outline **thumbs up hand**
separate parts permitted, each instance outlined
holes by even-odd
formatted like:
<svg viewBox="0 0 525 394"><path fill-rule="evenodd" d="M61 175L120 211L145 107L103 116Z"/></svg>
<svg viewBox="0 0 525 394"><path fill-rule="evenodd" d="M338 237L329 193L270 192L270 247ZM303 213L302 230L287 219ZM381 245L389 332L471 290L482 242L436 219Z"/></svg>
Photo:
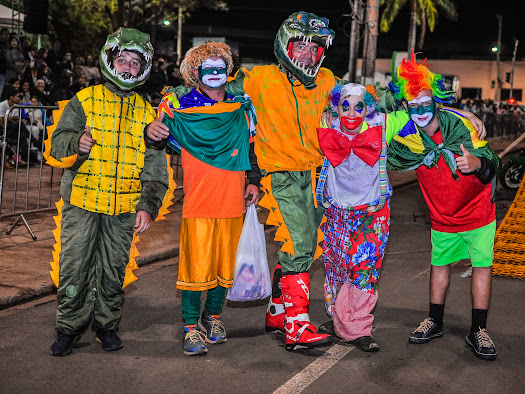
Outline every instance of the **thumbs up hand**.
<svg viewBox="0 0 525 394"><path fill-rule="evenodd" d="M159 117L152 122L147 126L146 133L149 138L154 141L160 141L167 138L170 135L168 126L162 123L165 113L164 111L161 111Z"/></svg>
<svg viewBox="0 0 525 394"><path fill-rule="evenodd" d="M96 140L92 138L91 133L90 127L86 125L86 129L85 132L81 137L79 141L79 150L81 154L88 154L93 146L96 144Z"/></svg>
<svg viewBox="0 0 525 394"><path fill-rule="evenodd" d="M474 156L465 148L462 143L460 146L463 156L458 156L456 159L456 163L459 170L464 174L471 173L477 170L481 167L481 163L480 159Z"/></svg>

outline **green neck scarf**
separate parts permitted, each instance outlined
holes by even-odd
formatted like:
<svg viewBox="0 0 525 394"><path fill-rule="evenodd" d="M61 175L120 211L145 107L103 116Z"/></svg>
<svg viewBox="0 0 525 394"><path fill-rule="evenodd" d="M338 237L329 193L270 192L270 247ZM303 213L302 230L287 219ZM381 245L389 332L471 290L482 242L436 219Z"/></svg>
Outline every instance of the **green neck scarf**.
<svg viewBox="0 0 525 394"><path fill-rule="evenodd" d="M231 171L245 171L251 168L249 158L249 143L250 133L243 103L230 101L228 102L220 102L212 106L195 107L182 110L173 110L173 119L166 115L163 121L169 128L171 136L186 150L194 157L214 167Z"/></svg>

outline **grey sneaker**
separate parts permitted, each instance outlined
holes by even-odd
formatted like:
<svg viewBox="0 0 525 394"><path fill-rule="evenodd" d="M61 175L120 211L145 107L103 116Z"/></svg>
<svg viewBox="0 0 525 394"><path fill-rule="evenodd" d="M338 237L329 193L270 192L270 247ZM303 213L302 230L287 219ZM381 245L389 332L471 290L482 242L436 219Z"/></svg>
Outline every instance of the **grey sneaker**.
<svg viewBox="0 0 525 394"><path fill-rule="evenodd" d="M481 329L478 331L470 331L466 338L466 342L471 346L474 351L476 356L481 359L488 360L494 360L497 358L497 354L494 343L492 341L486 329Z"/></svg>
<svg viewBox="0 0 525 394"><path fill-rule="evenodd" d="M205 355L208 351L207 347L206 347L204 334L197 329L190 330L186 327L184 327L184 337L183 342L184 354L190 356L201 355Z"/></svg>
<svg viewBox="0 0 525 394"><path fill-rule="evenodd" d="M419 327L414 331L412 333L409 338L409 342L412 343L419 344L428 343L431 339L443 336L443 325L436 324L433 319L428 316L424 321L420 323Z"/></svg>
<svg viewBox="0 0 525 394"><path fill-rule="evenodd" d="M206 342L214 344L219 344L223 343L227 341L226 331L224 325L221 320L220 316L214 315L210 315L205 311L203 311L201 318L198 323L198 327L201 332L205 334Z"/></svg>

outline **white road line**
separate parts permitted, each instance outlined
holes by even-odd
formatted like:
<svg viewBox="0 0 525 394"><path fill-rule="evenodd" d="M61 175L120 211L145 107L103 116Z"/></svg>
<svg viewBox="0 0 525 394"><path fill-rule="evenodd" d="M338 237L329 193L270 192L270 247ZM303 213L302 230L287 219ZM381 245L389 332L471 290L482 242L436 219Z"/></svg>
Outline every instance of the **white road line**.
<svg viewBox="0 0 525 394"><path fill-rule="evenodd" d="M284 384L276 390L275 389L274 394L297 393L301 392L318 378L356 347L336 344L331 347L330 349L300 372L294 376Z"/></svg>

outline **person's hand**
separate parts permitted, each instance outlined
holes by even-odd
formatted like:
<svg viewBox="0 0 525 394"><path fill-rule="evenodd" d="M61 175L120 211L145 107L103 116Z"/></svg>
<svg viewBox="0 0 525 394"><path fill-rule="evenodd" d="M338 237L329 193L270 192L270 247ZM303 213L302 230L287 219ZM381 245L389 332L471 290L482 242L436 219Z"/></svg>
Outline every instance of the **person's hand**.
<svg viewBox="0 0 525 394"><path fill-rule="evenodd" d="M246 187L246 189L244 195L245 200L251 194L251 198L248 202L247 200L247 205L249 206L253 204L257 204L259 200L259 189L256 185L250 184Z"/></svg>
<svg viewBox="0 0 525 394"><path fill-rule="evenodd" d="M333 121L333 115L331 110L330 109L323 111L321 118L321 126L326 128L331 127L332 127Z"/></svg>
<svg viewBox="0 0 525 394"><path fill-rule="evenodd" d="M138 211L136 216L135 229L135 233L137 234L147 230L150 226L151 222L151 218L150 214L144 211Z"/></svg>
<svg viewBox="0 0 525 394"><path fill-rule="evenodd" d="M477 133L477 136L479 140L484 140L486 136L487 133L484 122L479 119L479 118L473 115L472 114L472 118L470 120L475 129Z"/></svg>
<svg viewBox="0 0 525 394"><path fill-rule="evenodd" d="M166 139L170 135L168 126L162 123L165 113L166 112L162 111L157 119L156 119L148 125L146 133L149 138L154 141L160 141Z"/></svg>
<svg viewBox="0 0 525 394"><path fill-rule="evenodd" d="M84 134L81 137L79 141L79 150L81 154L88 154L93 146L96 144L96 140L92 138L89 126L86 126L86 130Z"/></svg>
<svg viewBox="0 0 525 394"><path fill-rule="evenodd" d="M459 170L463 173L471 173L477 170L481 167L481 163L480 159L474 156L461 144L460 146L463 156L458 156L456 159L457 166Z"/></svg>

